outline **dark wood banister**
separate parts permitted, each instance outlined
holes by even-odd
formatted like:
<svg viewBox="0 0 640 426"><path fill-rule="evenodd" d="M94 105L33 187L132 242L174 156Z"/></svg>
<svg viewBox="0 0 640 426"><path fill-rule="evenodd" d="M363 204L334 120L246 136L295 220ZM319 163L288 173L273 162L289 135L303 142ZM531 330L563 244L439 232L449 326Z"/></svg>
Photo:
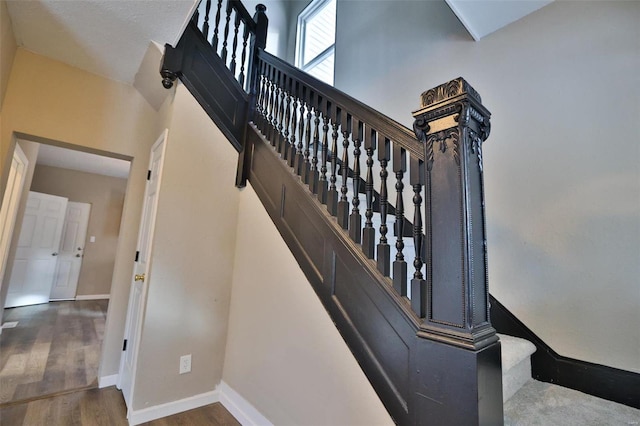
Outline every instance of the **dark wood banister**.
<svg viewBox="0 0 640 426"><path fill-rule="evenodd" d="M356 117L387 137L419 159L424 161L424 146L416 140L414 131L341 91L313 77L272 54L260 49L258 53L259 59L302 83L324 98L341 107L350 114Z"/></svg>
<svg viewBox="0 0 640 426"><path fill-rule="evenodd" d="M489 321L483 191L482 144L489 134L489 115L476 91L460 77L422 93L420 110L416 111L413 131L331 86L321 82L263 50L266 44L267 19L264 5L258 5L252 19L239 0L227 0L221 33L216 14L213 38L222 33L222 55L197 26L199 16L195 15L175 49L167 44L161 68L163 83L168 89L178 76L239 152L237 183L240 187L248 179L393 419L403 425L442 424L499 424L503 421L500 358L500 344ZM316 120L322 116L324 126L331 123L334 146L340 129L345 150L358 150L362 141L368 156L342 157L342 213L348 214L349 202L345 181L359 175L360 163L352 167L348 160L370 161L372 150L377 150L384 198L389 175L389 205L384 204L389 221L382 220L378 250L384 245L386 250L377 260L356 241L349 216L338 216L307 184L300 162L310 160L301 143L304 132L308 151L312 113ZM400 207L407 179L414 192L414 214L419 214L423 193L425 254L416 249L416 261L427 265L425 277L416 272L411 283L411 301L406 298L407 265L412 253L402 253L403 235L397 236L398 255L393 263L394 279L397 270L400 280L389 281L389 243L381 237L396 224L402 230L403 210L410 214L412 208L408 198L393 218L387 208L395 197ZM413 227L415 247L421 247L422 227ZM447 123L442 130L431 130L430 125L439 119ZM206 0L205 29L208 25L212 0ZM241 68L236 76L237 48L241 49ZM237 41L241 22L245 26L241 47ZM242 71L246 52L248 56L245 85ZM358 181L352 206L357 208ZM335 167L336 148L330 153ZM377 134L378 146L373 141L373 133ZM252 36L247 53L247 36ZM363 139L360 126L367 128ZM223 1L217 0L218 13ZM262 98L266 86L268 99ZM323 139L323 157L327 154ZM380 258L387 267L381 269Z"/></svg>

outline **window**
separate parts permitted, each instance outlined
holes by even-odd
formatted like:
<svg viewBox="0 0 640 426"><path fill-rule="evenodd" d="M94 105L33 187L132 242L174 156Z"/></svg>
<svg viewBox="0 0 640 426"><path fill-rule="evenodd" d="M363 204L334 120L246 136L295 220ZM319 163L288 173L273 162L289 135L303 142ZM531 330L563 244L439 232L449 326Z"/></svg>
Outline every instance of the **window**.
<svg viewBox="0 0 640 426"><path fill-rule="evenodd" d="M336 23L336 0L313 0L298 16L296 55L296 66L315 77L333 86L334 76L335 37Z"/></svg>

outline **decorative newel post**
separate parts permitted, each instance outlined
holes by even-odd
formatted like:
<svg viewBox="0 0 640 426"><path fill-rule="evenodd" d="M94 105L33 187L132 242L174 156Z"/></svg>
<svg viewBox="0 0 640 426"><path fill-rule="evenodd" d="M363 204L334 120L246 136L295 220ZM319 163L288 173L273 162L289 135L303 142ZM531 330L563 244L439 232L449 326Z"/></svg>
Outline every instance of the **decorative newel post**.
<svg viewBox="0 0 640 426"><path fill-rule="evenodd" d="M419 333L418 394L426 399L418 404L420 412L436 424L502 424L502 393L500 355L500 344L489 319L486 244L482 158L482 145L490 131L490 112L482 105L480 95L462 78L458 78L421 94L421 108L414 112L414 129L425 150L425 228L426 240L424 257L427 265L424 307L425 316Z"/></svg>

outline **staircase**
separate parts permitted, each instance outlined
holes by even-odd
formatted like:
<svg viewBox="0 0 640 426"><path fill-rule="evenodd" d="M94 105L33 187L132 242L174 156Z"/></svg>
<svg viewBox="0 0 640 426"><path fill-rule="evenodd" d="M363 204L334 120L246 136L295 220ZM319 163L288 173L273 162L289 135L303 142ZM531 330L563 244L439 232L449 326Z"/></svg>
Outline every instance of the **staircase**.
<svg viewBox="0 0 640 426"><path fill-rule="evenodd" d="M249 181L389 413L397 424L499 424L503 422L500 342L489 320L482 167L482 144L489 134L489 115L478 93L461 77L424 92L411 130L264 51L268 21L264 6L258 5L253 18L238 0L207 2L202 16L197 11L175 48L167 44L160 71L166 88L179 78L239 152L237 187Z"/></svg>
<svg viewBox="0 0 640 426"><path fill-rule="evenodd" d="M527 381L531 379L531 356L536 350L535 346L527 340L511 336L499 334L502 350L502 371L503 393L503 401L505 402L511 398Z"/></svg>

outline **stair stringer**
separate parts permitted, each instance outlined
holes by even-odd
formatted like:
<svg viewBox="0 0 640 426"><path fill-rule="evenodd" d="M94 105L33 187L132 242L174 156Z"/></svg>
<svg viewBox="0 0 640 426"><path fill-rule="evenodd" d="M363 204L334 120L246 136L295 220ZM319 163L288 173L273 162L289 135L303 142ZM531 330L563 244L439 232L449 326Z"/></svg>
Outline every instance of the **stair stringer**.
<svg viewBox="0 0 640 426"><path fill-rule="evenodd" d="M253 125L249 124L247 141L250 152L249 180L257 195L349 347L392 417L399 424L413 423L411 417L413 369L419 320L411 310L408 300L400 297L393 290L391 280L377 271L374 261L366 258L359 245L355 244L343 230L339 228L336 219L328 214L325 207L309 192L308 188L291 170Z"/></svg>

